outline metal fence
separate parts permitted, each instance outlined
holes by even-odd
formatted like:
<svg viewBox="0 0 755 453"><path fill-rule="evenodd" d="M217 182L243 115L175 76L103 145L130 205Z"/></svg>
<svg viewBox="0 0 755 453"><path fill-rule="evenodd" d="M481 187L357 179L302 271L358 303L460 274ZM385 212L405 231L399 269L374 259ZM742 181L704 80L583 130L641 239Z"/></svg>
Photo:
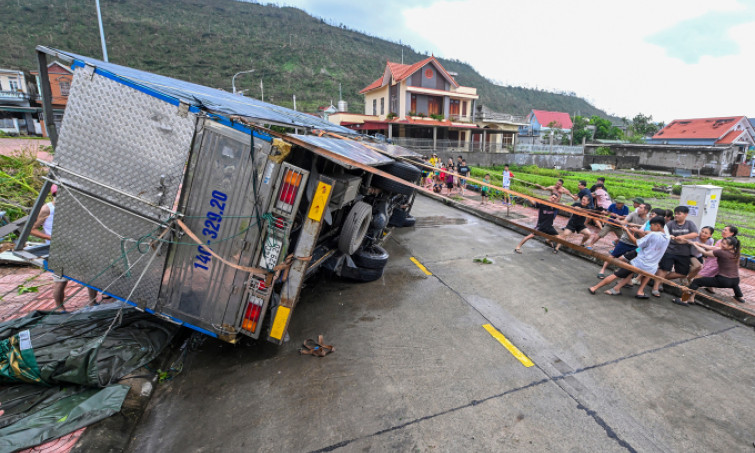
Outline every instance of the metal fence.
<svg viewBox="0 0 755 453"><path fill-rule="evenodd" d="M439 140L416 138L403 138L395 137L391 139L394 144L405 147L420 153L438 151L471 152L498 153L504 153L513 152L513 140L509 137L504 137L503 143L461 142L457 140Z"/></svg>
<svg viewBox="0 0 755 453"><path fill-rule="evenodd" d="M522 153L556 154L584 154L584 148L581 146L554 145L544 144L527 144L517 143L515 147L515 152Z"/></svg>

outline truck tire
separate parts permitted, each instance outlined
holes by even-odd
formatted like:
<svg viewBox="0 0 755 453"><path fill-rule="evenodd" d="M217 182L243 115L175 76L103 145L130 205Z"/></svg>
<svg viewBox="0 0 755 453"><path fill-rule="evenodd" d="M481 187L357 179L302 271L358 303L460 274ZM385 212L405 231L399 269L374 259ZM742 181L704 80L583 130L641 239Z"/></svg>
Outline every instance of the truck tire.
<svg viewBox="0 0 755 453"><path fill-rule="evenodd" d="M364 202L359 201L354 204L345 219L338 242L338 249L342 252L348 255L353 255L357 250L361 244L370 225L372 218L372 206Z"/></svg>
<svg viewBox="0 0 755 453"><path fill-rule="evenodd" d="M416 219L412 216L405 210L401 209L394 209L391 217L389 223L390 226L400 227L411 227L415 225Z"/></svg>
<svg viewBox="0 0 755 453"><path fill-rule="evenodd" d="M369 282L377 280L381 278L384 272L384 268L375 269L359 267L350 267L344 266L341 271L340 275L341 277L360 282Z"/></svg>
<svg viewBox="0 0 755 453"><path fill-rule="evenodd" d="M373 246L360 249L351 256L356 265L362 268L381 269L385 267L389 258L389 255L385 249L377 245L373 245Z"/></svg>
<svg viewBox="0 0 755 453"><path fill-rule="evenodd" d="M421 175L421 171L415 166L408 163L395 161L379 169L392 175L413 183L417 182ZM371 185L374 187L393 193L410 196L414 192L414 188L409 185L405 185L378 175L373 175Z"/></svg>

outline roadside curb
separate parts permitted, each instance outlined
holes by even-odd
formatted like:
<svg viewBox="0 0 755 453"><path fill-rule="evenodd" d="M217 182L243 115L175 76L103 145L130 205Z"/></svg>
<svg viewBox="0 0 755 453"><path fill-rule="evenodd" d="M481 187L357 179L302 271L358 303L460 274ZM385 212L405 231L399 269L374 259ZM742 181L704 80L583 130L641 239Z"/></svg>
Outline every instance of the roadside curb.
<svg viewBox="0 0 755 453"><path fill-rule="evenodd" d="M477 210L472 207L443 196L422 192L418 192L419 194L443 203L467 213L478 217L526 236L529 233L514 222L490 213ZM755 313L727 303L723 303L709 298L698 296L696 299L696 304L738 321L748 326L755 327ZM578 257L596 264L601 265L602 261L596 258L579 252L566 247L560 249L560 251ZM681 296L681 291L677 288L669 288L665 290L665 293ZM543 238L535 237L534 239L544 243Z"/></svg>

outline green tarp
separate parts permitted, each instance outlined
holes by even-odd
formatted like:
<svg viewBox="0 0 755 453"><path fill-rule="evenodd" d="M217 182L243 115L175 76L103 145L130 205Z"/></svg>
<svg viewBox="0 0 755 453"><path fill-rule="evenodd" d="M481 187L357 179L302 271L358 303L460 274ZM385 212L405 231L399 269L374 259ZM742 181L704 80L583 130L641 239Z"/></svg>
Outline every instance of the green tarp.
<svg viewBox="0 0 755 453"><path fill-rule="evenodd" d="M33 312L22 318L0 323L0 452L23 449L66 434L118 412L129 388L116 384L118 380L154 359L170 341L179 328L128 306L109 304L72 313Z"/></svg>

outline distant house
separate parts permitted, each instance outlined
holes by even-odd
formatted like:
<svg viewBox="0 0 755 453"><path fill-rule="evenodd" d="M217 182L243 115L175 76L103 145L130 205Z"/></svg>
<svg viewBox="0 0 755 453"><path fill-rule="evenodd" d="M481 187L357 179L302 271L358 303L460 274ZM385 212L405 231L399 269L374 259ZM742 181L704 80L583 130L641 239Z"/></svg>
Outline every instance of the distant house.
<svg viewBox="0 0 755 453"><path fill-rule="evenodd" d="M551 132L555 133L557 137L564 134L569 134L573 126L572 121L568 113L540 110L532 110L526 117L527 125L519 127L519 135L521 140L533 143L537 143L545 136L549 136Z"/></svg>
<svg viewBox="0 0 755 453"><path fill-rule="evenodd" d="M719 176L723 176L727 174L742 175L741 164L745 162L747 150L755 144L755 130L752 123L745 116L723 117L674 120L656 134L644 144L627 144L610 146L617 156L639 156L638 164L641 168L670 171L687 170L701 174ZM749 177L750 169L746 169L745 175Z"/></svg>
<svg viewBox="0 0 755 453"><path fill-rule="evenodd" d="M475 116L475 123L480 127L487 130L498 132L486 134L487 148L493 150L501 149L507 147L512 148L516 145L518 132L520 127L528 125L525 116L497 112L484 105L478 104Z"/></svg>
<svg viewBox="0 0 755 453"><path fill-rule="evenodd" d="M676 119L654 135L648 143L674 145L721 146L732 146L744 152L749 147L755 145L755 129L746 116L736 116L734 117L724 117L689 119Z"/></svg>
<svg viewBox="0 0 755 453"><path fill-rule="evenodd" d="M330 115L330 121L367 133L381 133L398 143L423 143L429 148L446 147L450 144L461 146L471 144L473 132L483 133L474 122L475 103L478 97L476 88L461 86L433 55L412 65L407 65L388 61L381 76L359 92L364 95L365 114L357 116L345 113Z"/></svg>
<svg viewBox="0 0 755 453"><path fill-rule="evenodd" d="M36 116L37 109L30 106L30 100L32 96L29 81L26 74L22 71L18 70L0 68L0 131L14 135L24 135L35 134L36 130L34 117Z"/></svg>
<svg viewBox="0 0 755 453"><path fill-rule="evenodd" d="M66 107L73 78L73 74L72 70L56 61L52 61L48 66L48 76L52 97L51 101L54 119L58 132L61 126L64 112ZM39 74L36 70L29 73L36 79L37 93L41 93L41 82ZM42 102L41 95L37 95L32 97L32 104L42 108ZM47 136L46 129L44 126L44 121L42 121L43 126L42 129L44 135Z"/></svg>

